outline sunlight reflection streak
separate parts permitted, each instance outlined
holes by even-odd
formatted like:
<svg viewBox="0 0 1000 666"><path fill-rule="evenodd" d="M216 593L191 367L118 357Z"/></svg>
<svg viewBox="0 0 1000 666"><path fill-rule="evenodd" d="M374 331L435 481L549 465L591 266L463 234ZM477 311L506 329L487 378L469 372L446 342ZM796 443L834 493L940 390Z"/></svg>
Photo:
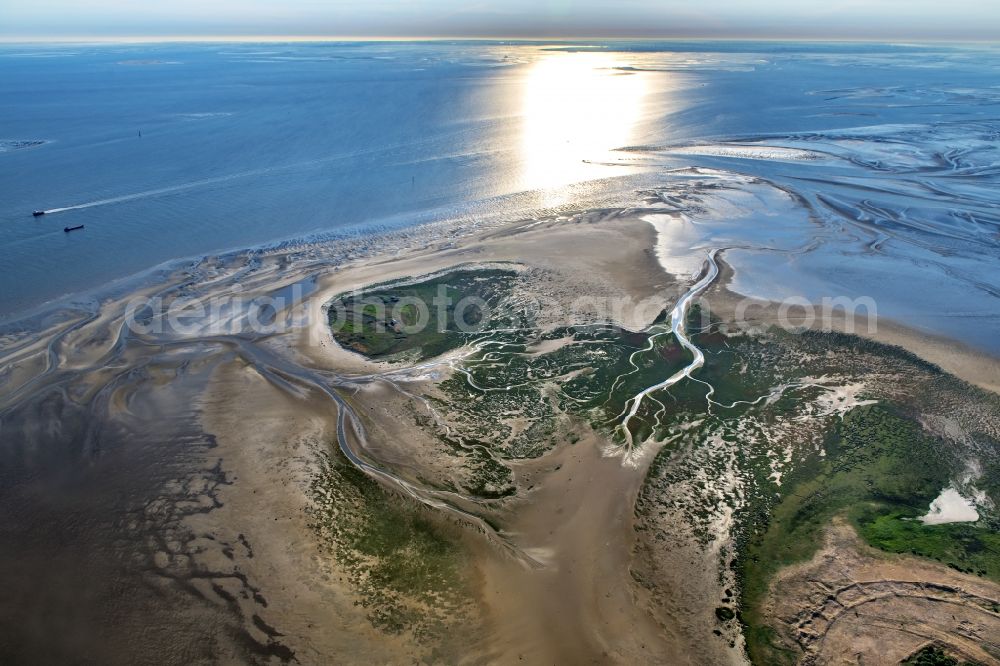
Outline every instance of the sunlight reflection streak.
<svg viewBox="0 0 1000 666"><path fill-rule="evenodd" d="M629 145L634 139L647 91L646 79L642 74L616 69L624 64L614 54L594 53L562 53L547 56L532 66L524 86L522 147L524 167L521 185L527 189L546 189L621 173L620 168L601 163L615 161L614 149Z"/></svg>

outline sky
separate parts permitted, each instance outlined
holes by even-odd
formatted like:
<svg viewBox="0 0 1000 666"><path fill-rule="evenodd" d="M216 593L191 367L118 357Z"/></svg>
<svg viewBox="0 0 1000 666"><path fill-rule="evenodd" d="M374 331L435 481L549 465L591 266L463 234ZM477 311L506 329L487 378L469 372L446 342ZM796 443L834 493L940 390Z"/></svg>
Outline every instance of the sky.
<svg viewBox="0 0 1000 666"><path fill-rule="evenodd" d="M0 38L9 41L74 37L94 39L136 37L230 37L247 36L572 38L576 37L763 38L927 40L1000 40L1000 0L464 0L0 0Z"/></svg>

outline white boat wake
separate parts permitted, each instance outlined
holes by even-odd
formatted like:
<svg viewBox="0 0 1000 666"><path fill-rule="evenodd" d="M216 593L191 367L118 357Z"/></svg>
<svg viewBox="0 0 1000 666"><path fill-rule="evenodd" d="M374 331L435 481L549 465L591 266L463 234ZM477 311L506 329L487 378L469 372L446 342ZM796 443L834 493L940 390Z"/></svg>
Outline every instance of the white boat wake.
<svg viewBox="0 0 1000 666"><path fill-rule="evenodd" d="M44 214L52 214L126 202L161 195L179 192L247 177L263 174L267 171L260 170L256 171L244 172L213 178L205 179L188 183L108 198L62 207L44 210Z"/></svg>

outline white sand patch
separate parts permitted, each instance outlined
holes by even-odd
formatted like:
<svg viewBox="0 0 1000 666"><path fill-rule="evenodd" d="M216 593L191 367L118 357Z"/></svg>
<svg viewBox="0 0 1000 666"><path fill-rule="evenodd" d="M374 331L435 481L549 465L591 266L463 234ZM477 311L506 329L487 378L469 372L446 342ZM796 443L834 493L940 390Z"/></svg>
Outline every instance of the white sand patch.
<svg viewBox="0 0 1000 666"><path fill-rule="evenodd" d="M601 447L601 456L607 458L620 458L622 467L637 469L645 469L662 447L676 440L677 436L660 441L654 441L648 439L635 446L626 446L610 443Z"/></svg>
<svg viewBox="0 0 1000 666"><path fill-rule="evenodd" d="M860 382L839 384L843 378L822 376L817 378L811 377L806 377L794 383L777 387L768 398L768 404L777 400L786 389L795 388L815 387L824 390L816 398L805 405L805 413L799 416L799 420L804 420L834 416L842 416L856 407L877 404L878 400L870 399L863 399L862 395L866 388L865 384Z"/></svg>
<svg viewBox="0 0 1000 666"><path fill-rule="evenodd" d="M931 502L929 512L920 518L921 522L926 525L931 525L964 522L974 522L979 519L979 515L973 503L964 497L952 486L944 489L938 497Z"/></svg>
<svg viewBox="0 0 1000 666"><path fill-rule="evenodd" d="M877 404L878 400L864 399L858 396L865 390L865 385L861 383L852 383L834 387L825 386L827 392L818 396L815 402L819 409L820 415L826 416L831 415L842 415L856 407Z"/></svg>
<svg viewBox="0 0 1000 666"><path fill-rule="evenodd" d="M674 147L666 151L673 154L696 155L761 160L788 161L794 161L820 159L822 155L815 152L799 149L776 146L731 144L711 144Z"/></svg>

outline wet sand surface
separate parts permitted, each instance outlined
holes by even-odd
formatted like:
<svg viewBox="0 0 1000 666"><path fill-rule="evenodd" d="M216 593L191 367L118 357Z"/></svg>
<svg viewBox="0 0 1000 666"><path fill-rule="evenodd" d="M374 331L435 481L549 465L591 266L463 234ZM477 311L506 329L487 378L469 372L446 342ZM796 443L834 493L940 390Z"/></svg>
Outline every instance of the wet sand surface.
<svg viewBox="0 0 1000 666"><path fill-rule="evenodd" d="M632 506L645 474L642 468L622 465L621 458L602 454L602 444L593 438L580 440L530 465L545 468L536 478L537 489L511 507L511 522L505 527L515 543L539 562L538 568L527 568L513 561L483 556L483 598L493 630L490 634L490 654L503 663L679 663L676 637L653 617L645 590L637 586L631 576L631 558L635 540Z"/></svg>
<svg viewBox="0 0 1000 666"><path fill-rule="evenodd" d="M168 303L185 296L241 295L242 300L224 308L214 321L194 315L178 330L133 330L124 325L129 293L41 321L41 332L12 332L5 340L0 405L4 443L0 558L8 591L0 605L2 622L25 630L4 635L0 651L6 661L67 661L81 656L104 663L198 663L236 661L323 663L334 655L348 662L399 662L417 650L410 638L374 630L334 561L319 548L307 524L308 486L317 450L334 450L342 422L348 424L339 446L379 471L372 475L404 501L439 506L445 494L416 483L419 470L394 474L374 436L379 420L399 415L375 412L360 387L375 385L388 368L337 348L327 330L323 307L334 295L374 282L429 273L458 265L515 261L539 281L540 292L564 301L581 292L630 300L615 316L631 328L643 328L688 286L662 270L655 254L656 232L636 211L601 210L474 231L429 242L416 235L399 238L380 254L346 245L210 258L184 266L144 290ZM473 524L465 533L480 613L463 661L611 663L705 663L706 658L681 635L683 624L658 611L632 573L636 546L632 507L650 458L604 457L601 439L587 432L575 445L564 442L539 459L514 467L537 478L533 488L491 514L501 527L499 540ZM297 287L302 296L269 316L298 323L282 333L255 333L245 322L253 300ZM471 524L447 507L434 520ZM454 509L475 510L475 504L448 497Z"/></svg>
<svg viewBox="0 0 1000 666"><path fill-rule="evenodd" d="M318 452L333 446L338 412L325 396L313 394L294 396L275 387L248 364L235 360L219 368L206 395L203 424L207 432L219 433L216 452L233 483L220 491L221 505L213 515L200 514L187 522L193 532L213 535L216 542L227 546L204 549L197 556L201 565L242 572L257 589L257 594L241 595L234 589L232 607L258 642L286 647L300 663L322 663L339 654L358 662L403 661L416 647L407 639L377 631L369 622L359 600L317 542L309 525L308 509L312 502L307 492Z"/></svg>
<svg viewBox="0 0 1000 666"><path fill-rule="evenodd" d="M212 511L225 476L210 462L215 442L199 428L197 410L189 401L205 387L211 367L196 353L152 359L156 366L122 373L101 386L58 385L20 406L16 413L23 421L5 418L0 553L5 582L0 614L4 626L20 628L18 632L4 632L0 652L7 663L67 663L81 661L101 663L194 663L234 657L242 653L240 625L227 611L195 591L193 571L166 572L158 566L162 553L181 554L189 536L182 525L187 515Z"/></svg>
<svg viewBox="0 0 1000 666"><path fill-rule="evenodd" d="M245 311L228 309L221 334L196 319L181 331L134 331L123 325L127 299L108 300L92 311L75 312L40 335L13 336L6 349L3 409L5 506L2 560L12 574L3 606L4 622L26 630L4 638L3 656L13 659L67 660L84 654L104 663L185 663L238 660L321 662L336 652L349 660L397 661L414 648L407 639L376 632L306 525L307 487L316 450L335 446L340 408L327 391L368 365L335 349L327 332L319 344L307 344L317 327L298 327L283 335L257 335L240 323ZM627 563L631 541L630 500L642 479L641 471L601 457L597 442L582 442L537 463L547 467L562 459L566 465L512 513L512 541L527 552L547 552L542 570L526 569L491 541L469 534L482 559L485 607L493 636L505 637L524 625L525 609L535 612L535 649L527 655L542 664L568 650L588 662L666 653L653 618L635 604ZM358 271L331 271L327 263L296 255L210 259L178 271L169 281L146 290L168 302L183 295L230 293L235 283L248 300L316 275L319 288L278 316L291 316L320 307L335 293L372 279L411 274L475 260L570 261L572 274L618 294L616 262L648 254L652 231L640 221L610 226L599 213L590 221L538 229L522 243L518 229L487 233L460 250L415 251L411 260L397 255L387 262L358 261ZM670 279L649 269L622 281L645 297L655 295ZM473 661L499 654L506 641L500 637L469 653ZM624 230L632 230L617 242L618 256L603 249ZM491 588L524 591L494 598ZM607 579L596 593L587 581ZM599 479L607 493L589 493ZM635 638L623 643L614 638L620 631Z"/></svg>

